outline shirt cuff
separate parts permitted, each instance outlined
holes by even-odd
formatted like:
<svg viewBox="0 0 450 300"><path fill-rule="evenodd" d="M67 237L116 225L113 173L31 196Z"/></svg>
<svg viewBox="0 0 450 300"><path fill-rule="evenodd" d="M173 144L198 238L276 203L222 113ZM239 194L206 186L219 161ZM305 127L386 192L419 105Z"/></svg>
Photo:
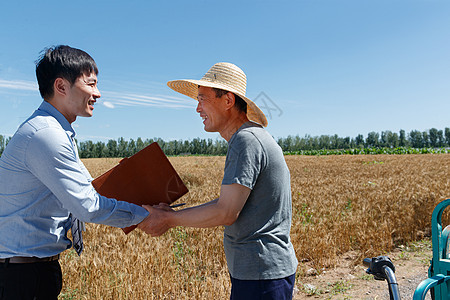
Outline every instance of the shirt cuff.
<svg viewBox="0 0 450 300"><path fill-rule="evenodd" d="M149 214L149 213L146 209L142 207L137 205L133 205L133 221L132 219L133 225L134 225L138 224L144 220Z"/></svg>

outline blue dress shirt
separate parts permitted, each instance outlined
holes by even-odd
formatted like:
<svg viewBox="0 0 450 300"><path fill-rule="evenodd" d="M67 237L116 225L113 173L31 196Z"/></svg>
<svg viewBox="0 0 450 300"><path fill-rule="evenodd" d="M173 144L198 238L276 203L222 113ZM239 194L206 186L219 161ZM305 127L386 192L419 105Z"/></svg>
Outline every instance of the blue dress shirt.
<svg viewBox="0 0 450 300"><path fill-rule="evenodd" d="M82 221L103 224L118 227L127 227L141 222L149 213L143 208L133 204L104 197L98 194L91 184L92 178L79 158L74 138L75 133L71 125L59 111L50 104L44 101L31 117L22 124L8 144L0 159L0 259L16 256L26 256L47 257L55 255L71 247L72 243L66 235L71 226L70 213Z"/></svg>

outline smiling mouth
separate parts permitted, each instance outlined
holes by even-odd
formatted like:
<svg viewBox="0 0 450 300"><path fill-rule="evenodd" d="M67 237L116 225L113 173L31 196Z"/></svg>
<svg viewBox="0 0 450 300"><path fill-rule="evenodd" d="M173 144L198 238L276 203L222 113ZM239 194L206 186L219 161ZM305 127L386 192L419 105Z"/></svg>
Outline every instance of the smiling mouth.
<svg viewBox="0 0 450 300"><path fill-rule="evenodd" d="M89 102L88 100L88 105L93 106L94 106L94 105L96 101L94 100L90 100Z"/></svg>

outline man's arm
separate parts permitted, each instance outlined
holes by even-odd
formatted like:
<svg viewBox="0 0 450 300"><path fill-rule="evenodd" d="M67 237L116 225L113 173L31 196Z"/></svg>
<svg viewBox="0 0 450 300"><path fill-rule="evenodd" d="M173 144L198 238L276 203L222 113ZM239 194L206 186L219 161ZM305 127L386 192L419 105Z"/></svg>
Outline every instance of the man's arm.
<svg viewBox="0 0 450 300"><path fill-rule="evenodd" d="M222 185L219 198L198 206L177 211L166 210L148 206L144 206L150 213L148 217L138 225L138 228L153 236L158 236L163 234L169 229L173 227L180 226L201 228L205 228L226 225L230 225L234 223L238 217L251 191L249 188L238 184Z"/></svg>
<svg viewBox="0 0 450 300"><path fill-rule="evenodd" d="M118 201L102 196L96 192L90 181L90 175L83 172L82 165L78 160L74 149L73 149L65 132L55 127L48 127L35 133L33 137L28 144L26 163L31 173L43 183L56 197L64 208L70 212L81 221L103 224L118 227L127 227L138 223L144 219L148 214L142 207L122 201Z"/></svg>

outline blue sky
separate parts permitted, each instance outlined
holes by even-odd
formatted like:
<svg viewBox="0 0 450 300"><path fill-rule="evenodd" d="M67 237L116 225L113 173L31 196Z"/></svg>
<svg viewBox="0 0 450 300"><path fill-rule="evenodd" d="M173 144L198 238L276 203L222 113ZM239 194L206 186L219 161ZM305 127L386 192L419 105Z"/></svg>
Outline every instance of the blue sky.
<svg viewBox="0 0 450 300"><path fill-rule="evenodd" d="M36 1L1 1L0 9L0 134L12 135L18 127L41 103L34 74L34 62L44 48L52 45L65 44L85 50L95 59L99 68L99 87L103 98L96 104L93 118L78 118L74 125L79 140L94 140L150 138L160 137L166 140L202 138L218 138L219 134L203 132L202 120L195 111L196 101L168 89L165 82L176 79L200 79L215 62L233 62L247 73L247 96L255 101L268 116L268 131L276 138L291 135L338 135L343 137L385 131L443 129L450 126L450 0L370 0L242 1L49 1Z"/></svg>

